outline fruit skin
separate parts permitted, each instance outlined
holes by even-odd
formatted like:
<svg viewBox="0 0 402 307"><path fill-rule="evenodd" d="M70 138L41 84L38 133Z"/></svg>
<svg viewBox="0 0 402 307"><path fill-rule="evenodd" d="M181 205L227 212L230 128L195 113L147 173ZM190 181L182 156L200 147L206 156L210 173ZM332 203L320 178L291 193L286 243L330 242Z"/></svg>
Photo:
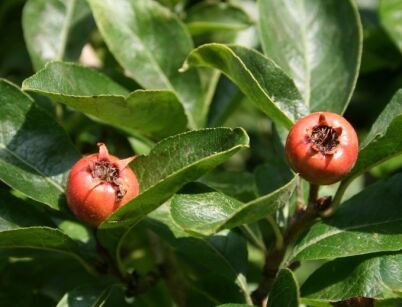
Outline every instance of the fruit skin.
<svg viewBox="0 0 402 307"><path fill-rule="evenodd" d="M139 194L139 185L136 175L128 165L135 157L121 160L114 156L108 154L106 146L99 142L100 152L82 158L74 164L69 174L66 193L67 201L69 207L79 220L93 226L97 226L102 222L114 211L135 197ZM99 161L105 161L109 162L119 170L119 183L126 192L124 196L120 200L116 195L116 186L112 183L93 176L93 172L94 163Z"/></svg>
<svg viewBox="0 0 402 307"><path fill-rule="evenodd" d="M321 185L326 185L334 183L338 181L350 171L356 162L358 154L358 138L354 129L348 121L340 115L329 112L316 112L308 115L297 121L291 129L288 135L285 148L288 161L293 170L298 173L309 182ZM327 126L340 131L338 138L339 144L330 152L326 154L313 148L311 140L311 132L313 128L324 122Z"/></svg>

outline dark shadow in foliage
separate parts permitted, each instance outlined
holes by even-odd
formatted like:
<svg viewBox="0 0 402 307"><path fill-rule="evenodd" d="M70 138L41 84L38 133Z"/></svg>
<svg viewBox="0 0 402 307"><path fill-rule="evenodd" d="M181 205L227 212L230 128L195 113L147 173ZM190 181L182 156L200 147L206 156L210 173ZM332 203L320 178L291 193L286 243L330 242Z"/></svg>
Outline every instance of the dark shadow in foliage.
<svg viewBox="0 0 402 307"><path fill-rule="evenodd" d="M174 251L180 262L180 266L185 272L188 282L185 286L189 292L193 286L202 290L217 301L213 304L211 301L205 302L205 296L198 292L197 300L193 301L190 294L187 300L191 300L188 306L214 306L219 302L231 301L240 303L244 302L244 298L235 282L238 273L245 275L247 268L243 266L243 261L247 254L246 248L237 250L235 245L231 245L231 239L236 240L241 237L233 232L226 237L218 234L205 239L200 239L193 237L177 237L167 225L155 219L147 218L142 222L164 240L173 247ZM222 246L226 249L232 248L232 251L227 250L227 254L232 256L230 260L223 260L223 251L217 249L216 246ZM231 270L221 264L222 262L231 267ZM204 301L200 300L204 296Z"/></svg>
<svg viewBox="0 0 402 307"><path fill-rule="evenodd" d="M65 293L81 285L94 282L99 278L89 274L86 270L83 270L81 264L72 258L64 255L47 251L34 251L30 249L0 249L0 306L39 306L44 307L51 306L55 306Z"/></svg>

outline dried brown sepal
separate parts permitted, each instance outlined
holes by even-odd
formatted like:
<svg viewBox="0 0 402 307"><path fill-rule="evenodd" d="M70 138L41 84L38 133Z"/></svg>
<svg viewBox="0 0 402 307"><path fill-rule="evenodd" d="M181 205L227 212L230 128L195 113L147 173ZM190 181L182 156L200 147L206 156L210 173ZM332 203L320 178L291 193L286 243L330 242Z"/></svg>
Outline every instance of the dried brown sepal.
<svg viewBox="0 0 402 307"><path fill-rule="evenodd" d="M325 155L333 155L336 151L339 144L338 138L342 133L342 127L331 127L328 123L324 115L320 114L318 122L318 125L314 126L311 130L307 131L307 140L311 143L311 147L314 151L319 152Z"/></svg>

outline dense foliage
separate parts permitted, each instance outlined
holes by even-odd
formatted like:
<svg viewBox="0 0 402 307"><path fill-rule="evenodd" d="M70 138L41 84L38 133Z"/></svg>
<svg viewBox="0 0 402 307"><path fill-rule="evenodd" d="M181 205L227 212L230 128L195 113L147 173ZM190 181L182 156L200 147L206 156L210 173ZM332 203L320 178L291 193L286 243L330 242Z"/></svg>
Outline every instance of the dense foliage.
<svg viewBox="0 0 402 307"><path fill-rule="evenodd" d="M172 0L1 0L0 5L0 218L0 306L299 306L402 306L402 90L402 1L394 0L238 0L218 1ZM343 114L357 130L360 143L358 160L350 173L338 183L320 187L309 183L290 170L285 156L284 146L288 130L302 116L319 110ZM141 194L115 212L96 229L78 221L68 208L65 195L67 177L72 165L84 155L97 152L97 142L106 143L110 153L120 158L138 155L130 165L138 177Z"/></svg>

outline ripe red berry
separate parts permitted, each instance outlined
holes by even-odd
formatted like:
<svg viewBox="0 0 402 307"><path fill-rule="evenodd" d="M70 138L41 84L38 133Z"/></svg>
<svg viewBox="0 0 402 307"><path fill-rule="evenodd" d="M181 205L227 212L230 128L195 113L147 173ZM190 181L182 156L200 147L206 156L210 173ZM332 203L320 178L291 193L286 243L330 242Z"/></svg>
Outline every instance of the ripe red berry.
<svg viewBox="0 0 402 307"><path fill-rule="evenodd" d="M66 196L69 207L80 220L93 226L97 226L109 216L114 211L135 197L139 194L139 186L137 178L135 174L128 165L135 157L120 160L116 157L109 154L105 144L98 143L99 149L99 153L92 154L81 159L74 164L69 175L68 179Z"/></svg>
<svg viewBox="0 0 402 307"><path fill-rule="evenodd" d="M297 121L290 131L286 143L286 150L287 158L294 171L310 182L316 184L331 184L337 182L348 173L355 164L358 154L358 139L355 130L345 118L337 114L329 112L316 112L308 115Z"/></svg>

